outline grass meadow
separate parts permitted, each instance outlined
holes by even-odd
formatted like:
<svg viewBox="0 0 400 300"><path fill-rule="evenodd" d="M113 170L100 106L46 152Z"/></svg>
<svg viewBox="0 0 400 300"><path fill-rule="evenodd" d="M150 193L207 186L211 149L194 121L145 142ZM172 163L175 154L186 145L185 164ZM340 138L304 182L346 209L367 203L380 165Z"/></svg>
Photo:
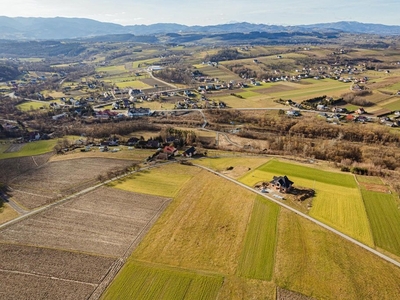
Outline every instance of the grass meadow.
<svg viewBox="0 0 400 300"><path fill-rule="evenodd" d="M243 251L239 263L238 274L244 277L269 281L272 280L275 256L275 249L277 237L277 221L280 208L277 204L266 200L260 196L258 196L255 202L250 222L247 231Z"/></svg>
<svg viewBox="0 0 400 300"><path fill-rule="evenodd" d="M114 188L140 193L168 197L175 197L183 185L193 177L195 173L193 172L195 169L180 165L175 164L173 165L160 167L135 173L129 176L124 180L113 185Z"/></svg>
<svg viewBox="0 0 400 300"><path fill-rule="evenodd" d="M56 139L51 139L53 140L43 140L27 143L18 151L16 152L4 153L0 153L0 159L11 158L29 156L33 156L42 154L47 153L53 151L54 146L58 143Z"/></svg>
<svg viewBox="0 0 400 300"><path fill-rule="evenodd" d="M183 268L217 272L222 274L235 275L242 250L246 230L253 208L254 194L208 172L194 168L199 173L185 184L178 194L132 255L134 259L169 265Z"/></svg>
<svg viewBox="0 0 400 300"><path fill-rule="evenodd" d="M378 258L374 255L322 228L296 215L285 210L281 210L278 227L278 238L274 274L275 283L282 288L298 292L316 299L396 299L400 291L400 269Z"/></svg>
<svg viewBox="0 0 400 300"><path fill-rule="evenodd" d="M399 208L394 198L394 195L390 193L384 193L366 190L365 188L361 188L361 192L363 197L367 213L371 226L372 233L377 246L390 252L400 257L400 213Z"/></svg>
<svg viewBox="0 0 400 300"><path fill-rule="evenodd" d="M160 266L151 265L135 261L131 261L126 264L118 275L117 279L111 284L101 299L146 299L151 300L156 299L173 300L186 299L184 300L197 299L212 300L216 298L223 282L223 277L216 275L208 275Z"/></svg>
<svg viewBox="0 0 400 300"><path fill-rule="evenodd" d="M34 110L45 109L49 108L49 106L47 103L43 103L34 101L24 101L23 103L19 104L16 106L19 110L24 111L30 111Z"/></svg>

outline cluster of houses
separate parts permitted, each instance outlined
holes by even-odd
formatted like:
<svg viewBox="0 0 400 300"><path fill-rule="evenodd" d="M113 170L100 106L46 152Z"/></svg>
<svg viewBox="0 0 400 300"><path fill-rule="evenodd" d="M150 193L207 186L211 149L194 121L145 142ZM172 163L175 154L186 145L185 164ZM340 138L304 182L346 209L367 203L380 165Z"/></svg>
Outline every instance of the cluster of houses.
<svg viewBox="0 0 400 300"><path fill-rule="evenodd" d="M191 146L185 150L181 153L179 153L177 149L172 145L165 145L162 147L158 148L156 152L152 155L147 158L146 161L149 162L157 160L168 160L172 159L177 156L180 156L190 158L196 155L197 151L195 147Z"/></svg>

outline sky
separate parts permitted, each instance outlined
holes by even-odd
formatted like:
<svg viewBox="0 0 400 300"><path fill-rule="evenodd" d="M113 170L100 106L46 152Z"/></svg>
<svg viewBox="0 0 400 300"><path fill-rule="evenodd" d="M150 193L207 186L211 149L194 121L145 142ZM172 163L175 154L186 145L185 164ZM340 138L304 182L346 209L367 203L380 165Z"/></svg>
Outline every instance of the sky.
<svg viewBox="0 0 400 300"><path fill-rule="evenodd" d="M266 0L201 0L197 1L189 0L0 0L0 15L12 17L73 17L86 18L125 25L164 23L177 23L187 25L212 25L239 22L247 22L259 24L282 25L297 25L346 21L356 21L366 23L376 23L390 25L400 25L400 0L387 0L383 1L371 0Z"/></svg>

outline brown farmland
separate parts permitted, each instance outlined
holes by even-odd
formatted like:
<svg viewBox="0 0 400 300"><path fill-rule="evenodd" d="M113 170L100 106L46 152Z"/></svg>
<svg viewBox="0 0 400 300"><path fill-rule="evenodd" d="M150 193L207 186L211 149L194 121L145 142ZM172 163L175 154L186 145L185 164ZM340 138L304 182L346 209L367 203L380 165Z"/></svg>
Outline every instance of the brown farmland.
<svg viewBox="0 0 400 300"><path fill-rule="evenodd" d="M8 227L0 232L0 240L15 243L86 252L117 257L122 256L132 242L141 235L143 229L164 207L168 201L166 198L137 194L110 188L100 188L92 192L78 197L71 201L47 210Z"/></svg>
<svg viewBox="0 0 400 300"><path fill-rule="evenodd" d="M165 198L133 193L113 188L101 187L91 192L7 226L0 231L0 249L2 256L0 263L0 298L5 299L88 299L91 295L102 292L104 286L111 280L122 264L124 259L131 253L169 202L169 199Z"/></svg>
<svg viewBox="0 0 400 300"><path fill-rule="evenodd" d="M97 176L101 174L106 175L108 171L125 168L131 164L131 161L100 158L85 158L77 160L68 160L49 162L39 167L29 169L10 180L9 185L12 189L12 199L28 209L33 209L53 202L58 199L82 190L95 184L97 180Z"/></svg>

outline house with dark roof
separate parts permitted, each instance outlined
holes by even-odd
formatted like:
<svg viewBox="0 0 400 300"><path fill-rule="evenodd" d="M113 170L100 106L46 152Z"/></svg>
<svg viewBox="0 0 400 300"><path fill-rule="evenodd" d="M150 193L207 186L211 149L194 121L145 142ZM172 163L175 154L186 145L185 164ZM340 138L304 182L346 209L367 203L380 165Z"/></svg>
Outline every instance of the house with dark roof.
<svg viewBox="0 0 400 300"><path fill-rule="evenodd" d="M197 152L195 147L191 146L193 147L191 147L188 149L184 151L182 155L186 157L191 157L195 155L196 155Z"/></svg>
<svg viewBox="0 0 400 300"><path fill-rule="evenodd" d="M286 193L287 192L291 190L293 184L292 180L291 182L286 175L282 176L274 176L272 180L273 181L270 181L271 186L280 192Z"/></svg>

